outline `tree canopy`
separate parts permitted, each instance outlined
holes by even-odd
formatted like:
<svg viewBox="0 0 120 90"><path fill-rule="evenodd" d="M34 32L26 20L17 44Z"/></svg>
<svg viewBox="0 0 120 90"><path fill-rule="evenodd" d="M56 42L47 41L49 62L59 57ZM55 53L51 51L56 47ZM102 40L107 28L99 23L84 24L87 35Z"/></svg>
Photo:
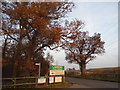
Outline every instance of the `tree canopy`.
<svg viewBox="0 0 120 90"><path fill-rule="evenodd" d="M96 55L104 53L104 43L101 39L101 35L99 33L95 33L93 36L89 36L88 32L82 32L81 29L82 29L84 25L81 21L77 20L70 21L66 20L63 22L60 21L65 17L66 17L67 13L71 12L73 7L74 7L74 3L72 2L20 2L3 2L2 5L2 14L1 12L2 20L2 27L0 30L1 35L4 37L4 42L2 48L3 53L2 51L3 70L4 68L3 74L6 73L6 70L12 72L11 74L7 74L7 75L11 75L14 77L23 73L23 75L29 76L36 71L37 67L36 69L35 63L38 62L42 63L41 67L43 71L42 70L42 75L44 75L48 72L44 72L48 70L49 69L43 66L48 66L53 59L53 58L49 53L46 59L44 56L45 56L44 50L45 51L47 47L48 48L52 50L59 47L63 47L65 49L66 53L66 60L68 60L68 62L73 63L73 62L79 64L84 75L85 67L85 65L96 57Z"/></svg>
<svg viewBox="0 0 120 90"><path fill-rule="evenodd" d="M75 33L70 35L72 36L67 37L68 41L67 40L64 48L66 52L66 60L70 63L74 63L79 65L80 66L81 74L84 75L85 73L86 64L90 61L94 59L96 56L105 52L104 45L104 41L101 40L101 35L99 33L95 33L93 36L89 36L89 34L86 30L86 33L85 31L81 31L80 29L73 32Z"/></svg>
<svg viewBox="0 0 120 90"><path fill-rule="evenodd" d="M2 20L2 24L1 33L4 37L3 52L2 54L3 66L10 65L12 69L13 74L11 75L16 76L16 72L17 70L23 72L27 72L25 73L29 75L29 71L34 70L35 68L35 62L41 62L45 61L44 56L44 52L43 52L46 48L47 47L51 49L58 47L62 36L62 32L63 28L60 24L59 19L65 17L67 13L71 11L74 5L72 2L39 2L41 3L34 2L28 3L30 2L18 2L14 3L2 3L2 12L1 14L3 19Z"/></svg>

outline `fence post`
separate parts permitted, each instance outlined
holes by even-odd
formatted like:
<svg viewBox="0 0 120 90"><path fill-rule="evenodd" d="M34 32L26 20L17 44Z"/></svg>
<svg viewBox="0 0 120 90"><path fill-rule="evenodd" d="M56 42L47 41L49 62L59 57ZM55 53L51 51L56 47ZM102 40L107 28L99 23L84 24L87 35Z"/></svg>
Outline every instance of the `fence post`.
<svg viewBox="0 0 120 90"><path fill-rule="evenodd" d="M46 85L49 85L49 78L47 74L46 77Z"/></svg>
<svg viewBox="0 0 120 90"><path fill-rule="evenodd" d="M38 77L36 77L35 80L36 80L36 84L35 84L37 88L38 84Z"/></svg>
<svg viewBox="0 0 120 90"><path fill-rule="evenodd" d="M62 80L63 84L65 81L65 75L62 76L63 80L62 78L63 82Z"/></svg>
<svg viewBox="0 0 120 90"><path fill-rule="evenodd" d="M53 84L55 84L55 76L52 77L54 77Z"/></svg>
<svg viewBox="0 0 120 90"><path fill-rule="evenodd" d="M14 85L13 83L15 89L16 85L16 78L13 78Z"/></svg>

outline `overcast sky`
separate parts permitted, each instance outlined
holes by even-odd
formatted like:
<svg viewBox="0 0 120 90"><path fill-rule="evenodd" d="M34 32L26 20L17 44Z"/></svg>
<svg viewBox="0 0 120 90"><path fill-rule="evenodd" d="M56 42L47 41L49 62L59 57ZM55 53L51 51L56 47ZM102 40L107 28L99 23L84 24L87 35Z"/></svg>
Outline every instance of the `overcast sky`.
<svg viewBox="0 0 120 90"><path fill-rule="evenodd" d="M101 37L104 42L105 40L105 45L106 53L103 55L98 56L96 59L88 63L87 68L99 68L110 67L114 67L118 66L118 3L116 2L75 2L75 7L71 13L69 13L67 19L69 20L78 19L84 22L85 24L84 30L87 31L89 31L90 35L92 35L96 32L97 33L101 33ZM74 68L79 69L79 66L75 64L68 64L66 60L65 62L65 55L64 51L59 52L53 51L51 51L51 53L54 57L55 61L54 64L60 65L64 65L66 69L67 68Z"/></svg>
<svg viewBox="0 0 120 90"><path fill-rule="evenodd" d="M118 3L116 2L75 2L75 7L71 13L69 13L67 19L70 20L74 20L75 18L80 20L84 22L85 24L84 30L87 31L89 31L90 35L92 35L96 32L97 33L101 33L101 37L104 42L105 40L105 45L106 53L103 55L99 56L94 60L88 63L87 68L97 68L110 67L114 67L118 66ZM66 60L65 59L65 55L64 51L56 52L58 51L51 51L49 52L53 55L55 62L54 60L54 64L65 66L65 68L74 68L79 69L79 66L75 64L68 64Z"/></svg>

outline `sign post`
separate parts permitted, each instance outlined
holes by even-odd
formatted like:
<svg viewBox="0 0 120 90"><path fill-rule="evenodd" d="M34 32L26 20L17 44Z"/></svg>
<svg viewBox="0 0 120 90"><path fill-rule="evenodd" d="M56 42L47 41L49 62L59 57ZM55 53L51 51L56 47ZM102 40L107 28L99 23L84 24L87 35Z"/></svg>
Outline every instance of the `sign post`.
<svg viewBox="0 0 120 90"><path fill-rule="evenodd" d="M39 77L40 75L40 63L38 63L34 64L39 66Z"/></svg>

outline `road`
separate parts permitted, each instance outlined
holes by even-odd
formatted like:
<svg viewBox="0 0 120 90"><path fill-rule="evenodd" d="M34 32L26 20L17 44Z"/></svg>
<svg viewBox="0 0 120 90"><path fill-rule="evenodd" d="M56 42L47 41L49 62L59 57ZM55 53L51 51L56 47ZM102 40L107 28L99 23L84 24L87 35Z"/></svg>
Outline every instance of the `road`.
<svg viewBox="0 0 120 90"><path fill-rule="evenodd" d="M68 87L71 88L118 88L118 83L114 82L102 81L94 80L82 79L78 78L74 78L66 77L66 80L74 84L73 85L73 86Z"/></svg>

